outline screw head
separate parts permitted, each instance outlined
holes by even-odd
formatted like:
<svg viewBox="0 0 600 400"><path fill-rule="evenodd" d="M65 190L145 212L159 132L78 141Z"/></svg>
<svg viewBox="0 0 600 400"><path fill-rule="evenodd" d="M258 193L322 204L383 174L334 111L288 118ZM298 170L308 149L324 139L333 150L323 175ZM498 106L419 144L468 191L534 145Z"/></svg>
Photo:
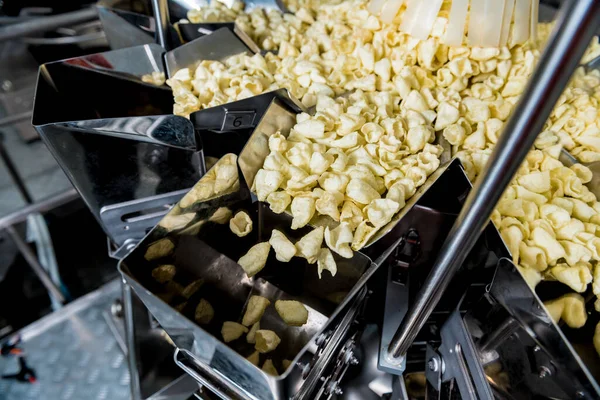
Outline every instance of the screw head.
<svg viewBox="0 0 600 400"><path fill-rule="evenodd" d="M349 363L352 365L357 365L359 364L359 360L354 356L351 358L350 359Z"/></svg>
<svg viewBox="0 0 600 400"><path fill-rule="evenodd" d="M433 358L431 358L427 363L428 369L433 372L437 372L439 368L439 363L437 359Z"/></svg>
<svg viewBox="0 0 600 400"><path fill-rule="evenodd" d="M338 386L337 385L333 391L334 394L337 395L341 395L343 394L343 390Z"/></svg>

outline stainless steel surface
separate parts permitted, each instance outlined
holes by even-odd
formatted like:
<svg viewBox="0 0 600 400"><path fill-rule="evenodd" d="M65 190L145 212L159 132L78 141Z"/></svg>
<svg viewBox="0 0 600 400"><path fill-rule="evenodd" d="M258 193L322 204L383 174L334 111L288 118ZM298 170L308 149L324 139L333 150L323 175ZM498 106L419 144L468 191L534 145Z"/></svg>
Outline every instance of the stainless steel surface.
<svg viewBox="0 0 600 400"><path fill-rule="evenodd" d="M570 78L594 33L600 19L600 2L589 0L580 0L569 3L563 7L556 29L522 98L516 107L521 112L513 114L507 124L483 173L479 178L443 248L434 268L395 336L390 346L390 354L396 358L403 357L409 347L445 291L453 275L460 266L475 243L505 188L512 179L542 128L559 96Z"/></svg>
<svg viewBox="0 0 600 400"><path fill-rule="evenodd" d="M171 50L171 46L169 42L168 34L169 26L169 15L168 4L167 0L151 0L152 8L155 21L156 33L156 39L158 44L166 51Z"/></svg>
<svg viewBox="0 0 600 400"><path fill-rule="evenodd" d="M488 382L476 348L462 318L460 311L456 310L451 315L444 325L441 330L441 337L442 343L439 349L444 365L442 376L442 381L448 382L454 380L463 399L492 399L493 395L492 390Z"/></svg>
<svg viewBox="0 0 600 400"><path fill-rule="evenodd" d="M197 362L196 358L190 351L183 349L177 349L174 354L174 361L180 368L193 378L205 389L210 390L211 393L224 400L234 399L253 400L258 399L250 395L236 384L230 380L227 376L201 362Z"/></svg>
<svg viewBox="0 0 600 400"><path fill-rule="evenodd" d="M10 226L15 225L26 220L28 216L34 213L41 213L49 211L55 208L73 201L80 197L75 189L70 189L64 192L37 203L25 207L18 211L0 218L0 230L4 229Z"/></svg>
<svg viewBox="0 0 600 400"><path fill-rule="evenodd" d="M597 380L597 365L596 354L589 340L593 332L594 324L589 324L583 327L586 346L567 340L566 333L569 329L555 324L547 313L539 297L530 288L508 259L503 259L499 263L496 275L489 289L489 295L471 307L463 319L465 325L473 341L479 349L479 358L487 375L487 380L491 385L497 398L542 398L571 399L575 398L594 399L600 397L600 386ZM584 363L584 359L593 361L596 365Z"/></svg>
<svg viewBox="0 0 600 400"><path fill-rule="evenodd" d="M27 400L31 399L58 400L104 399L117 400L129 400L129 374L124 356L101 313L113 303L121 294L119 280L115 280L96 291L69 304L62 309L47 316L22 329L18 334L21 338L28 365L36 371L37 382L33 384L0 379L0 397L4 400ZM16 358L0 357L0 375L14 373L18 368Z"/></svg>
<svg viewBox="0 0 600 400"><path fill-rule="evenodd" d="M335 360L338 352L341 351L341 346L344 342L352 325L356 320L363 308L367 297L367 290L364 286L361 291L353 298L349 308L343 315L342 321L338 325L330 326L333 330L322 353L311 368L309 373L302 385L290 398L296 400L309 398L320 385L324 386L328 383L328 379L325 375L325 369L331 366L331 362ZM320 390L317 394L322 394L324 390Z"/></svg>
<svg viewBox="0 0 600 400"><path fill-rule="evenodd" d="M163 71L162 50L157 44L97 54L46 64L41 67L35 103L33 122L46 144L107 234L120 247L126 239L141 239L152 225L141 226L144 216L133 215L139 231L124 232L128 225L108 226L104 224L103 217L120 205L138 204L155 196L174 195L193 185L202 174L202 165L193 125L188 119L172 115L173 98L170 89L143 83L141 77L145 74ZM85 80L89 90L96 95L80 97L80 89L72 83L77 79ZM61 112L56 112L47 105L62 102Z"/></svg>
<svg viewBox="0 0 600 400"><path fill-rule="evenodd" d="M246 43L229 29L222 28L209 35L204 36L185 44L166 53L165 57L165 61L168 77L172 76L179 70L183 68L194 67L200 60L211 60L222 61L234 55L245 53L257 52L258 48L251 42Z"/></svg>
<svg viewBox="0 0 600 400"><path fill-rule="evenodd" d="M36 256L28 245L21 237L13 226L9 226L5 228L11 238L25 259L28 264L44 286L48 291L51 297L63 305L67 300L61 291L52 280L46 271L40 264Z"/></svg>
<svg viewBox="0 0 600 400"><path fill-rule="evenodd" d="M177 203L189 190L185 189L165 194L156 195L141 199L103 207L100 210L100 218L103 224L107 229L112 240L116 243L127 245L126 250L130 251L135 247L135 243L130 239L142 239L148 232L148 230L155 226L166 215L173 205Z"/></svg>
<svg viewBox="0 0 600 400"><path fill-rule="evenodd" d="M102 1L97 4L98 14L111 49L115 50L155 43L154 35L155 27L154 19L152 17L128 11L115 9L108 4L104 4Z"/></svg>
<svg viewBox="0 0 600 400"><path fill-rule="evenodd" d="M232 235L228 227L210 223L204 224L197 237L184 234L193 228L186 228L179 234L169 233L169 239L178 241L173 261L178 267L182 286L188 280L205 279L202 294L215 308L215 321L203 329L185 317L193 314L196 302L184 307L182 315L155 296L164 294L164 289L154 283L149 275L153 264L142 260L148 244L165 235L159 230L153 233L132 253L121 262L120 269L126 279L179 348L190 351L195 357L195 362L219 371L247 393L260 399L277 398L276 392L287 387L284 382L290 375L289 371L278 377L267 376L232 349L217 339L221 321L240 319L249 296L254 293L268 296L272 301L281 298L299 300L310 310L308 323L301 328L291 328L284 325L273 309L267 311L261 321L261 328L275 330L283 340L275 353L270 354L278 365L283 358L298 360L311 346L310 342L325 326L327 320L333 318L350 299L346 293L351 290L370 263L368 259L358 254L351 260L337 259L338 273L336 277L331 277L325 273L322 280L318 279L315 268L301 259L295 259L284 265L270 258L264 270L254 279L248 279L242 269L233 261L245 253L250 245L267 239L274 227L285 232L288 237L298 238L311 229L294 232L289 229L289 218L272 214L268 208L261 204L258 210L248 203L231 200L227 203L221 202L213 207L229 206L234 211L242 208L248 211L254 220L255 232L243 240ZM332 304L327 298L338 293L347 298L340 305ZM208 220L212 214L211 210L195 205L198 215L205 215ZM245 354L251 352L247 345L233 343L234 347ZM189 226L199 225L193 222Z"/></svg>
<svg viewBox="0 0 600 400"><path fill-rule="evenodd" d="M97 18L97 12L95 8L85 8L85 9L57 15L37 18L16 24L11 25L0 29L0 42L16 39L38 33L53 31L58 28L75 24L91 20Z"/></svg>

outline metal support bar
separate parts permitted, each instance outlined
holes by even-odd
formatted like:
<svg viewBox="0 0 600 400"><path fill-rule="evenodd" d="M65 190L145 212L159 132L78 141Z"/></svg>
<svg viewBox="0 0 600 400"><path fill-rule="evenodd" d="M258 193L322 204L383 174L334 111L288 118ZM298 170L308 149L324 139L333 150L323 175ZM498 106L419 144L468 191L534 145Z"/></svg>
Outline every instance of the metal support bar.
<svg viewBox="0 0 600 400"><path fill-rule="evenodd" d="M80 197L74 187L68 190L34 204L30 205L10 214L0 218L0 230L25 221L30 214L37 213L43 213L70 202Z"/></svg>
<svg viewBox="0 0 600 400"><path fill-rule="evenodd" d="M97 18L97 13L96 8L92 7L76 11L52 16L35 18L21 23L11 25L0 29L0 43L5 41L33 35L33 34L51 31L61 27L82 23Z"/></svg>
<svg viewBox="0 0 600 400"><path fill-rule="evenodd" d="M60 303L65 305L66 300L63 294L57 286L54 283L48 274L40 264L36 256L28 245L21 237L13 226L9 226L5 229L21 253L36 275L49 292L50 296Z"/></svg>
<svg viewBox="0 0 600 400"><path fill-rule="evenodd" d="M0 136L0 157L5 165L10 176L12 180L16 186L19 192L27 204L33 203L33 200L20 175L16 167L9 156L9 155L4 146L2 136Z"/></svg>
<svg viewBox="0 0 600 400"><path fill-rule="evenodd" d="M561 10L555 31L541 60L512 116L508 122L483 173L478 179L448 237L432 270L395 335L388 349L391 358L402 358L427 320L448 286L452 278L471 250L488 222L491 214L506 188L511 181L533 144L577 66L596 30L600 21L600 0L579 0L565 3Z"/></svg>
<svg viewBox="0 0 600 400"><path fill-rule="evenodd" d="M171 50L169 46L168 32L169 28L169 13L167 0L152 0L152 7L156 25L156 39L158 44L166 51Z"/></svg>
<svg viewBox="0 0 600 400"><path fill-rule="evenodd" d="M125 339L127 350L127 358L130 375L130 382L131 400L141 400L141 390L139 376L139 371L137 359L134 316L132 293L131 287L122 279L123 307L124 326L125 334Z"/></svg>

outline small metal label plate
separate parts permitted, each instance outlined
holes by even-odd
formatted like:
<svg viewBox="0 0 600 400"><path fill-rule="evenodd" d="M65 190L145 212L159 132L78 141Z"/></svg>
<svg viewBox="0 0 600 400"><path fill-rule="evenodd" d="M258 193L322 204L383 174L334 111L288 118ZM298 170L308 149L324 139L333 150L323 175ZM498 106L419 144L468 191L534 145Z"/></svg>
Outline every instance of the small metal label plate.
<svg viewBox="0 0 600 400"><path fill-rule="evenodd" d="M244 129L251 128L254 126L254 121L257 113L253 110L243 111L231 111L225 110L225 115L221 129L223 131L228 131Z"/></svg>

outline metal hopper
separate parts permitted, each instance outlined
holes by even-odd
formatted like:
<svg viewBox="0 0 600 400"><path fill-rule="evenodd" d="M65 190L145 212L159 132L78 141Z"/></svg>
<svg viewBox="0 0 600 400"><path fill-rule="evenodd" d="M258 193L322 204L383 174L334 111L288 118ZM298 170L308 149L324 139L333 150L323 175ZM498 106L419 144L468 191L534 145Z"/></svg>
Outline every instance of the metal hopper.
<svg viewBox="0 0 600 400"><path fill-rule="evenodd" d="M131 47L155 42L155 38L158 34L156 13L161 14L157 21L163 21L163 26L169 49L173 49L196 39L210 34L222 28L227 28L238 36L242 41L250 44L252 40L232 21L222 21L206 23L179 23L187 18L187 12L193 9L208 6L208 1L200 0L174 0L170 1L164 0L140 1L102 0L97 3L98 14L108 41L112 49ZM280 1L273 0L246 1L246 11L256 8L272 8L282 10L286 9ZM224 2L229 6L233 2Z"/></svg>
<svg viewBox="0 0 600 400"><path fill-rule="evenodd" d="M219 60L250 50L229 30L224 28L211 35L203 37L167 53L158 45L150 44L45 64L40 69L34 107L33 124L112 241L117 257L130 249L204 173L204 156L213 156L213 149L228 135L227 143L239 143L238 137L246 135L258 122L273 99L279 98L299 111L302 107L283 90L234 103L196 112L188 119L172 115L173 99L171 90L166 86L156 86L143 82L142 76L153 73L163 73L192 65L200 59ZM53 104L61 104L60 108L53 108Z"/></svg>

